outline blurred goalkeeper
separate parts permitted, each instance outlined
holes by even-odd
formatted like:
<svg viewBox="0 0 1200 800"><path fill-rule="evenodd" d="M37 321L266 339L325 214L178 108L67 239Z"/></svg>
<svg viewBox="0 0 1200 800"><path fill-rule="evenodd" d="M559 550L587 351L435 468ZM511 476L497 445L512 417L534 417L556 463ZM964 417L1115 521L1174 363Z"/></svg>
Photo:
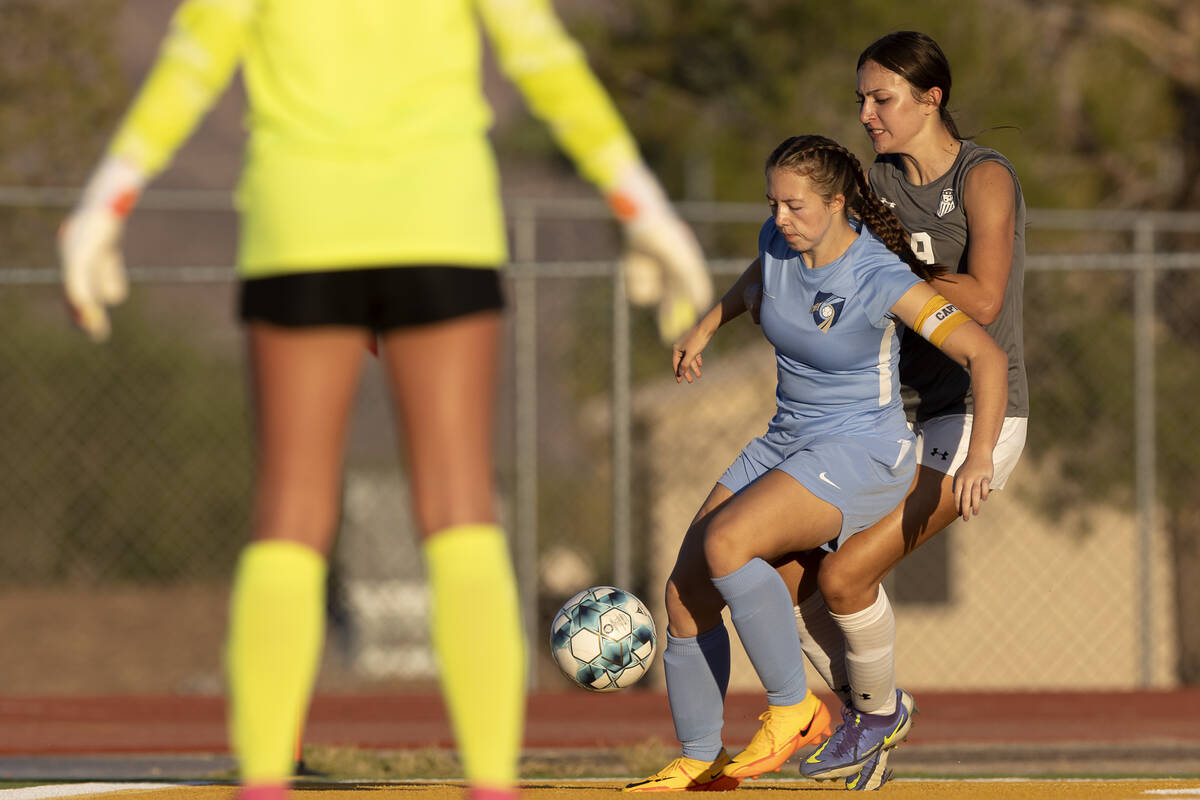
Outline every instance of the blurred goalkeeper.
<svg viewBox="0 0 1200 800"><path fill-rule="evenodd" d="M231 736L240 767L241 800L278 800L286 796L300 720L308 703L322 645L326 560L338 513L343 448L351 405L369 342L378 339L399 422L433 603L432 638L472 800L515 798L523 719L526 662L513 572L504 533L497 523L490 445L503 302L498 268L508 258L496 166L486 135L491 115L481 90L479 29L486 29L503 68L585 177L606 196L628 239L627 276L634 301L657 303L660 334L670 342L711 302L709 280L696 239L672 210L609 99L546 0L288 0L187 0L179 6L156 63L59 237L65 292L76 322L97 342L110 334L106 310L128 291L119 250L123 221L146 182L162 169L240 67L249 97L249 138L237 198L240 215L240 318L245 322L256 415L257 468L251 542L242 553L234 580L227 651ZM477 676L478 652L489 652L486 682Z"/></svg>

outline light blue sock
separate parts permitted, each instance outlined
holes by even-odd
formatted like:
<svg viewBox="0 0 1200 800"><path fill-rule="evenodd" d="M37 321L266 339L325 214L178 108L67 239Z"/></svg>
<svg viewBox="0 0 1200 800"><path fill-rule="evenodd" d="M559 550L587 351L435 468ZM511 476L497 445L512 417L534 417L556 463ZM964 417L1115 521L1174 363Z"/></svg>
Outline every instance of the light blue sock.
<svg viewBox="0 0 1200 800"><path fill-rule="evenodd" d="M663 661L671 710L677 737L681 743L683 756L706 761L714 761L722 749L723 705L730 674L730 645L728 633L722 622L715 627L694 637L674 637L668 632Z"/></svg>
<svg viewBox="0 0 1200 800"><path fill-rule="evenodd" d="M769 704L779 706L793 705L802 701L807 693L802 651L796 629L792 600L784 582L772 566L760 558L754 558L731 574L711 580L729 607L732 620L744 647L767 693Z"/></svg>

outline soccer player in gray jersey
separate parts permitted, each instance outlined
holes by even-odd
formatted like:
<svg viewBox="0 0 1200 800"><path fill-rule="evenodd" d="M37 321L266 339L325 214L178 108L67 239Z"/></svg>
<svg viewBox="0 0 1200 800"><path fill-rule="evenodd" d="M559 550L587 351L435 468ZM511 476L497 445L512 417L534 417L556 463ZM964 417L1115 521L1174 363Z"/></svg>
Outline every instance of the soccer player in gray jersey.
<svg viewBox="0 0 1200 800"><path fill-rule="evenodd" d="M878 155L869 173L871 187L909 231L912 250L923 263L949 265L951 272L931 278L931 286L985 328L1008 356L1007 408L993 456L994 470L985 491L1002 489L1023 450L1029 409L1022 336L1022 307L1025 207L1016 171L1003 155L962 138L947 108L951 86L950 67L939 45L923 33L904 31L884 36L866 48L857 62L860 117ZM790 588L797 587L795 612L804 652L844 703L842 727L800 766L803 774L821 779L846 776L848 789L877 789L886 779L887 741L897 704L913 707L912 697L894 687L895 619L881 582L902 558L963 514L955 501L955 483L968 452L976 408L967 372L910 330L902 333L900 377L918 446L916 476L903 504L830 554L808 553L779 567ZM800 575L819 558L818 593L800 584Z"/></svg>
<svg viewBox="0 0 1200 800"><path fill-rule="evenodd" d="M843 547L902 502L915 474L914 435L906 425L898 376L900 323L968 370L976 398L976 422L957 490L957 513L976 514L993 474L993 448L1001 428L1006 400L1006 356L983 329L936 291L928 281L945 268L917 259L898 220L872 193L856 158L835 142L817 135L786 139L766 161L767 196L773 215L761 228L756 258L713 309L673 346L676 381L699 378L702 351L721 326L745 312L746 287L762 284L761 328L775 350L778 374L777 409L764 434L748 443L712 489L686 533L666 589L668 628L663 660L670 705L683 755L653 776L625 787L627 791L721 790L780 767L800 747L819 740L831 730L828 708L807 689L799 637L781 630L794 627L793 597L773 564L794 551ZM721 613L725 607L766 691L768 707L759 730L745 749L731 758L722 746L723 698L729 675L729 638ZM908 709L900 704L890 716L882 746L891 747L904 738L911 723Z"/></svg>

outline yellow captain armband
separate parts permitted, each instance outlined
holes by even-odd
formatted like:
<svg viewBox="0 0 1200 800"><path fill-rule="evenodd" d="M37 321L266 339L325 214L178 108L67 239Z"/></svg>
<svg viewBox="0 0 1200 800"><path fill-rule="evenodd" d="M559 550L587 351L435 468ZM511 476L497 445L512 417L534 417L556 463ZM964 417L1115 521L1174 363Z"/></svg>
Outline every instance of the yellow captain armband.
<svg viewBox="0 0 1200 800"><path fill-rule="evenodd" d="M971 318L939 294L935 294L924 304L915 321L913 329L935 346L940 348L948 336L961 325Z"/></svg>

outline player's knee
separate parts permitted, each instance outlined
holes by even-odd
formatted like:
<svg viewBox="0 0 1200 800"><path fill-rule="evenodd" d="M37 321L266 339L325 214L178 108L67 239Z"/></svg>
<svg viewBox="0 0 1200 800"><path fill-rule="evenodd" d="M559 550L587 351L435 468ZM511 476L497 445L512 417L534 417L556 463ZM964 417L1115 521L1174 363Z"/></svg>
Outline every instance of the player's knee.
<svg viewBox="0 0 1200 800"><path fill-rule="evenodd" d="M668 626L672 623L678 624L682 617L685 607L681 595L680 588L674 575L668 581L666 586L664 602L668 617Z"/></svg>
<svg viewBox="0 0 1200 800"><path fill-rule="evenodd" d="M864 598L874 598L878 584L854 568L849 562L844 563L835 557L828 557L822 562L818 576L818 584L827 606L836 613L845 613L844 609L859 605Z"/></svg>
<svg viewBox="0 0 1200 800"><path fill-rule="evenodd" d="M745 545L745 534L729 515L718 513L709 521L704 542L704 554L711 576L726 576L746 564L750 557Z"/></svg>
<svg viewBox="0 0 1200 800"><path fill-rule="evenodd" d="M694 575L676 571L667 582L665 604L668 617L668 626L673 634L679 636L691 636L702 630L706 630L718 621L724 604L719 594L713 586L707 575Z"/></svg>

